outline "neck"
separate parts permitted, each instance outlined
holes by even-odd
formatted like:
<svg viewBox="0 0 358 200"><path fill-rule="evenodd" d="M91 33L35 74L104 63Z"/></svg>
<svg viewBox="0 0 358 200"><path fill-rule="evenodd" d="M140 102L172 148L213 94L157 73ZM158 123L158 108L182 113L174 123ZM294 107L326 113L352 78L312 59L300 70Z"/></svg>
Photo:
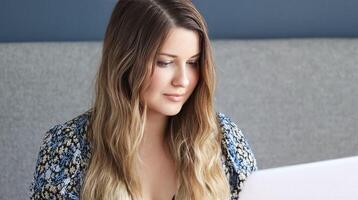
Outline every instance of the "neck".
<svg viewBox="0 0 358 200"><path fill-rule="evenodd" d="M144 134L143 138L142 145L145 149L154 150L160 150L164 148L166 146L165 141L166 128L168 120L168 116L155 112L150 112L152 111L148 110L146 118L146 124L144 130Z"/></svg>

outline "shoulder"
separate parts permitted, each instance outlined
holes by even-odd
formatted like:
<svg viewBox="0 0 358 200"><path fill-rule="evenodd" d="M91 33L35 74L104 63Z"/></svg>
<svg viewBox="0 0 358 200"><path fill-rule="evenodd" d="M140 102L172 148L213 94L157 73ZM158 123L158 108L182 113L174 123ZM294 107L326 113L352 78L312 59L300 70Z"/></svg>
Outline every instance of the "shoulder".
<svg viewBox="0 0 358 200"><path fill-rule="evenodd" d="M243 183L246 179L252 172L257 170L257 163L253 151L250 146L249 142L237 124L231 120L232 119L223 113L217 112L217 117L220 127L222 134L222 141L221 141L223 157L223 166L226 173L229 179L230 186L232 187L232 192L235 197L240 191Z"/></svg>
<svg viewBox="0 0 358 200"><path fill-rule="evenodd" d="M89 121L89 111L88 111L72 119L61 124L54 125L44 134L38 155L35 168L34 177L30 186L30 199L59 199L63 198L68 199L78 199L79 197L80 186L82 181L84 169L86 168L90 157L90 145L87 140L86 132Z"/></svg>

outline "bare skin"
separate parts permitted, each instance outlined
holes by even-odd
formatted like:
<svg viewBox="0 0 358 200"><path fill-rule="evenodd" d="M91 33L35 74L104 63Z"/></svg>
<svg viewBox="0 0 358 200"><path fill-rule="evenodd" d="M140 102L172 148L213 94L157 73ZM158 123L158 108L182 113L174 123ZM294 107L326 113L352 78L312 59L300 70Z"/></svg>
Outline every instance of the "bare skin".
<svg viewBox="0 0 358 200"><path fill-rule="evenodd" d="M143 200L171 200L176 193L177 187L178 186L176 173L175 172L175 166L174 162L169 155L167 150L158 147L154 147L149 150L147 146L147 150L142 149L141 153L143 162L140 166L139 174L143 190Z"/></svg>
<svg viewBox="0 0 358 200"><path fill-rule="evenodd" d="M154 70L153 76L149 87L142 96L147 103L148 107L148 112L146 118L146 122L143 139L140 148L140 155L143 162L140 165L139 175L142 186L142 192L143 200L171 200L173 196L177 193L178 179L174 160L169 154L168 145L164 142L165 130L167 125L168 117L178 114L186 100L189 98L196 86L199 78L199 68L195 64L198 60L198 53L200 52L198 35L193 31L182 28L173 28L170 33L169 37L165 41L161 50L161 54L156 62L158 63ZM178 99L174 100L166 95L166 94L184 94ZM175 55L175 57L166 55L163 54ZM160 63L168 63L164 65Z"/></svg>
<svg viewBox="0 0 358 200"><path fill-rule="evenodd" d="M152 113L151 110L148 114L147 123L143 140L140 147L140 152L141 158L143 162L140 165L139 175L140 177L143 190L143 200L171 200L174 195L175 195L177 186L177 177L175 173L175 166L174 161L170 155L168 147L164 140L164 131L167 120L167 117L163 115L159 115L158 113ZM153 131L150 133L163 133L163 134L156 135L156 137L149 133L148 130Z"/></svg>

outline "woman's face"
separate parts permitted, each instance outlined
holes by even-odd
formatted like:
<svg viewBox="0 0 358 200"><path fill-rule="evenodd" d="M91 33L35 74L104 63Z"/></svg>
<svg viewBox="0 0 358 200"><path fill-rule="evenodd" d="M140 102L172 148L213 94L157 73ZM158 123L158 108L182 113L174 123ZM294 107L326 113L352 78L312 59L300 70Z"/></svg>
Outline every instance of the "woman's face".
<svg viewBox="0 0 358 200"><path fill-rule="evenodd" d="M172 28L167 39L164 42L162 48L156 58L153 75L150 80L148 89L143 92L142 97L148 106L148 112L152 112L168 116L172 116L179 113L183 105L190 96L195 88L199 79L199 64L198 64L200 56L199 37L196 32L182 28Z"/></svg>

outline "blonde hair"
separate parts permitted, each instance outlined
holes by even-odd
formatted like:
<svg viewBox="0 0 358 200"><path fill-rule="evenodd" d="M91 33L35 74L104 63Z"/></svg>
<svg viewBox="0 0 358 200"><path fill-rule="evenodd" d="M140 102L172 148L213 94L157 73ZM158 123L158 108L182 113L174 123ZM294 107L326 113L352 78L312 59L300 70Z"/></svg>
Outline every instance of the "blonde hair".
<svg viewBox="0 0 358 200"><path fill-rule="evenodd" d="M116 199L127 200L141 199L141 187L137 173L139 157L138 148L143 135L147 105L140 101L140 93L147 88L146 80L151 76L157 55L171 28L180 27L195 31L199 34L201 53L199 60L199 67L200 75L198 83L192 94L177 115L169 117L166 138L171 154L174 159L180 184L175 199L207 200L230 199L230 187L222 166L221 157L221 134L214 108L215 72L210 43L204 19L189 0L119 0L115 6L106 30L103 46L101 63L97 72L95 86L95 98L92 104L90 123L87 133L91 146L91 159L86 171L81 191L81 199L87 200L98 199L112 200Z"/></svg>

